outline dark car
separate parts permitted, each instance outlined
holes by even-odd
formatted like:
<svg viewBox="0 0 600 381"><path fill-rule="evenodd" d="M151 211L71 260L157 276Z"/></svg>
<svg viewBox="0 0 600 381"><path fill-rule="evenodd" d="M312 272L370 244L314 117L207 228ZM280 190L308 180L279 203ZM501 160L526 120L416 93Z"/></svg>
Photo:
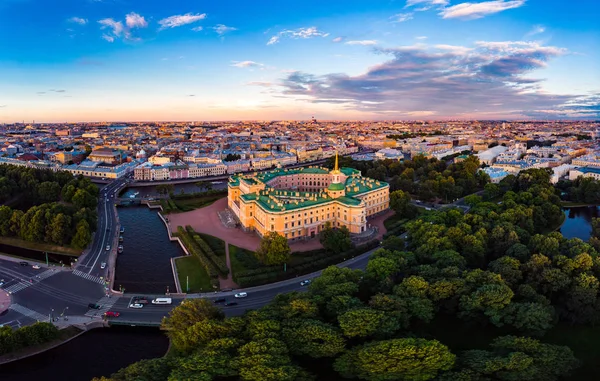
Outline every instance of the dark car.
<svg viewBox="0 0 600 381"><path fill-rule="evenodd" d="M18 263L22 266L27 266L29 265L28 262L24 261Z"/></svg>
<svg viewBox="0 0 600 381"><path fill-rule="evenodd" d="M94 303L90 303L89 305L88 303L88 308L93 309L99 309L102 307L99 305Z"/></svg>
<svg viewBox="0 0 600 381"><path fill-rule="evenodd" d="M143 297L134 297L134 299L133 299L136 303L143 304L148 304L149 302L149 300L147 298Z"/></svg>
<svg viewBox="0 0 600 381"><path fill-rule="evenodd" d="M218 298L214 300L213 303L218 304L216 303L221 303L226 302L226 299L224 298Z"/></svg>
<svg viewBox="0 0 600 381"><path fill-rule="evenodd" d="M238 303L234 301L227 301L225 304L225 306L233 306L238 305Z"/></svg>

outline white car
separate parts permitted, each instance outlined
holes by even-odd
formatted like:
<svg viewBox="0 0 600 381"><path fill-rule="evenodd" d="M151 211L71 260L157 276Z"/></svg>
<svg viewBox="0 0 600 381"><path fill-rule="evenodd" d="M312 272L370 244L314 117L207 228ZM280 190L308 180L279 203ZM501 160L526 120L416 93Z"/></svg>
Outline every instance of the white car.
<svg viewBox="0 0 600 381"><path fill-rule="evenodd" d="M32 268L35 269L40 269L40 266L38 265L33 265Z"/></svg>
<svg viewBox="0 0 600 381"><path fill-rule="evenodd" d="M103 261L101 264L101 269L105 269L106 265L105 261L104 263Z"/></svg>
<svg viewBox="0 0 600 381"><path fill-rule="evenodd" d="M236 298L244 298L248 296L249 295L245 292L240 292L242 293L238 293L233 296Z"/></svg>
<svg viewBox="0 0 600 381"><path fill-rule="evenodd" d="M305 286L310 284L311 282L311 280L307 280L309 279L305 280L304 280L301 282L300 283L301 286Z"/></svg>
<svg viewBox="0 0 600 381"><path fill-rule="evenodd" d="M110 245L107 245L106 247L106 251L110 251Z"/></svg>
<svg viewBox="0 0 600 381"><path fill-rule="evenodd" d="M128 306L131 308L139 309L143 308L144 305L139 303L133 303Z"/></svg>

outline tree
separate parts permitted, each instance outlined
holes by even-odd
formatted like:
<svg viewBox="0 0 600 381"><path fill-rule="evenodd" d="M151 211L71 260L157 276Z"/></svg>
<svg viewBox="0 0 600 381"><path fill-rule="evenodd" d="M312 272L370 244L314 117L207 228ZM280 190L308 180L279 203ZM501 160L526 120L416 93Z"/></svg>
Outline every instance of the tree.
<svg viewBox="0 0 600 381"><path fill-rule="evenodd" d="M572 352L568 347L541 343L540 341L530 338L510 336L504 336L495 339L491 345L493 351L477 350L466 351L460 357L461 362L467 367L483 375L492 377L499 380L508 381L535 381L539 380L554 381L567 374L579 365Z"/></svg>
<svg viewBox="0 0 600 381"><path fill-rule="evenodd" d="M371 308L361 308L357 309L353 309L344 313L338 317L339 324L345 336L352 338L357 337L367 337L375 335L379 333L388 335L392 334L401 328L400 323L385 312L376 310Z"/></svg>
<svg viewBox="0 0 600 381"><path fill-rule="evenodd" d="M473 207L477 205L482 202L482 197L474 194L472 195L471 195L464 197L464 203L470 206Z"/></svg>
<svg viewBox="0 0 600 381"><path fill-rule="evenodd" d="M212 190L212 185L210 182L206 181L199 181L201 182L196 182L195 185L202 190L204 190L208 191Z"/></svg>
<svg viewBox="0 0 600 381"><path fill-rule="evenodd" d="M86 191L82 189L78 189L75 193L72 198L72 202L77 209L86 208L94 208L97 202L95 198Z"/></svg>
<svg viewBox="0 0 600 381"><path fill-rule="evenodd" d="M69 231L71 224L71 218L67 216L62 213L59 213L53 218L51 223L47 226L50 234L51 241L58 245L64 245L65 241L69 235Z"/></svg>
<svg viewBox="0 0 600 381"><path fill-rule="evenodd" d="M293 354L304 355L315 358L332 357L342 352L345 348L345 341L338 329L331 325L317 320L309 319L299 319L290 321L282 332L282 336Z"/></svg>
<svg viewBox="0 0 600 381"><path fill-rule="evenodd" d="M71 241L71 246L78 249L84 249L91 241L91 234L90 227L86 220L81 220L77 225L76 232Z"/></svg>
<svg viewBox="0 0 600 381"><path fill-rule="evenodd" d="M390 208L403 218L413 218L416 214L417 210L415 206L411 202L412 200L408 192L404 192L401 190L397 190L390 193Z"/></svg>
<svg viewBox="0 0 600 381"><path fill-rule="evenodd" d="M373 381L399 380L412 381L425 381L435 378L439 372L451 369L454 365L455 357L446 346L435 340L429 340L417 338L404 338L372 342L355 348L338 358L334 363L334 369L346 377L356 376L364 380Z"/></svg>
<svg viewBox="0 0 600 381"><path fill-rule="evenodd" d="M348 250L352 247L352 242L350 238L350 233L346 226L343 226L337 229L331 228L331 223L327 221L324 228L319 235L319 239L324 248L329 251L335 254L338 254Z"/></svg>
<svg viewBox="0 0 600 381"><path fill-rule="evenodd" d="M291 252L291 250L285 237L276 232L268 232L262 238L258 249L255 253L258 260L267 265L278 265L288 262Z"/></svg>
<svg viewBox="0 0 600 381"><path fill-rule="evenodd" d="M172 184L161 184L156 186L156 190L158 194L163 195L169 195L173 193L174 191L174 185Z"/></svg>

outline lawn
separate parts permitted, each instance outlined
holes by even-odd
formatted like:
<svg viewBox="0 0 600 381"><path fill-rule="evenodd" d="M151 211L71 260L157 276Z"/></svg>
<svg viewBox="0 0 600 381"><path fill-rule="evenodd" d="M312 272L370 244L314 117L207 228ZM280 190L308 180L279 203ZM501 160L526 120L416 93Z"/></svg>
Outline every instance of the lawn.
<svg viewBox="0 0 600 381"><path fill-rule="evenodd" d="M219 199L223 197L223 195L219 194L220 195L203 196L195 198L185 199L174 199L173 201L176 206L178 210L172 212L174 213L185 212L201 208L208 206Z"/></svg>
<svg viewBox="0 0 600 381"><path fill-rule="evenodd" d="M182 292L196 293L201 292L209 292L214 290L211 285L209 276L206 271L202 266L199 259L192 255L181 258L175 260L177 272ZM189 291L187 291L187 282L189 278Z"/></svg>
<svg viewBox="0 0 600 381"><path fill-rule="evenodd" d="M0 237L0 243L8 245L46 252L73 256L76 257L81 256L82 250L66 247L41 243L25 241L18 238L12 237Z"/></svg>
<svg viewBox="0 0 600 381"><path fill-rule="evenodd" d="M398 223L402 221L403 220L407 220L401 216L401 215L397 213L389 217L384 221L384 225L387 230L388 230L393 226Z"/></svg>
<svg viewBox="0 0 600 381"><path fill-rule="evenodd" d="M251 251L229 244L229 252L231 265L231 269L232 275L234 279L238 273L257 268L261 264L255 258L253 253Z"/></svg>
<svg viewBox="0 0 600 381"><path fill-rule="evenodd" d="M216 237L210 235L199 233L195 233L197 234L209 245L216 255L224 259L225 259L226 256L225 243L224 241Z"/></svg>

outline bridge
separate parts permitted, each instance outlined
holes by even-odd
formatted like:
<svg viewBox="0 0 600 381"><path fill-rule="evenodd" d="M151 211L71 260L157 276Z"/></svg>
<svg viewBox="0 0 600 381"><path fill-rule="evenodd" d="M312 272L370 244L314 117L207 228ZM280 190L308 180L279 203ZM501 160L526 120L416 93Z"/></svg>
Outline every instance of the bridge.
<svg viewBox="0 0 600 381"><path fill-rule="evenodd" d="M131 320L127 320L116 318L118 319L112 319L108 320L108 326L131 326L152 327L161 327L161 321L145 321Z"/></svg>

